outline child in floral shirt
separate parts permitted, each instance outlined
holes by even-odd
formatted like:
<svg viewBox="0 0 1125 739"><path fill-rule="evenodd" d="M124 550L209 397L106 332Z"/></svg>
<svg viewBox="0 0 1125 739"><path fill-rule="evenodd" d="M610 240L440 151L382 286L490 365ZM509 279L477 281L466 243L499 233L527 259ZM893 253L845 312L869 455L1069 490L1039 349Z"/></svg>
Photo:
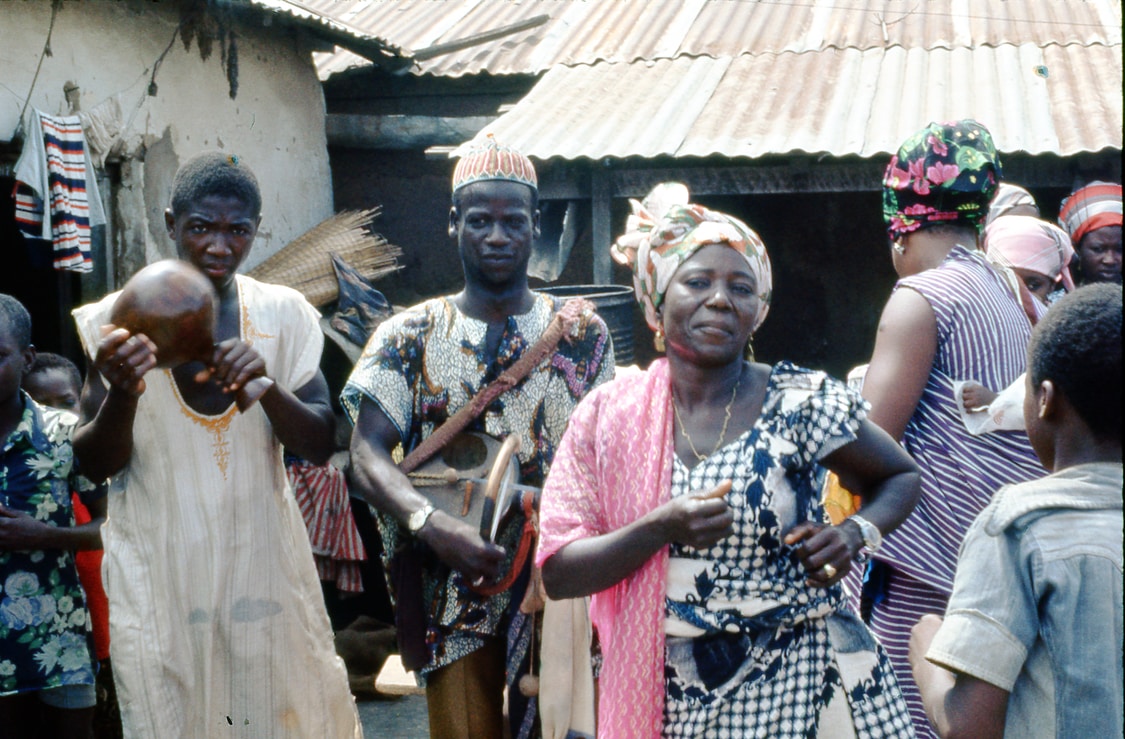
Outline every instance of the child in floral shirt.
<svg viewBox="0 0 1125 739"><path fill-rule="evenodd" d="M88 614L74 563L74 550L100 547L99 527L104 516L104 487L95 486L77 474L70 439L78 419L75 415L37 405L20 388L22 375L36 354L30 343L31 319L25 308L15 298L0 294L0 545L0 724L7 739L46 735L63 739L88 738L95 699ZM70 498L72 488L81 494L95 517L90 523L75 527Z"/></svg>

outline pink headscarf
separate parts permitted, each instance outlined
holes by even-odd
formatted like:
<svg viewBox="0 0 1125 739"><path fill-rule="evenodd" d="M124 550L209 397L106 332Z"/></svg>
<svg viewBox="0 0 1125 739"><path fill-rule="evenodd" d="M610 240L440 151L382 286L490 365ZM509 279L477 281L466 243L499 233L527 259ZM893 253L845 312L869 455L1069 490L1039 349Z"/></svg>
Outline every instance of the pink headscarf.
<svg viewBox="0 0 1125 739"><path fill-rule="evenodd" d="M1000 266L1030 270L1041 274L1062 285L1068 292L1074 290L1074 283L1068 266L1074 254L1069 235L1057 226L1034 217L1019 215L1008 215L996 219L986 227L984 234L984 248L989 259Z"/></svg>

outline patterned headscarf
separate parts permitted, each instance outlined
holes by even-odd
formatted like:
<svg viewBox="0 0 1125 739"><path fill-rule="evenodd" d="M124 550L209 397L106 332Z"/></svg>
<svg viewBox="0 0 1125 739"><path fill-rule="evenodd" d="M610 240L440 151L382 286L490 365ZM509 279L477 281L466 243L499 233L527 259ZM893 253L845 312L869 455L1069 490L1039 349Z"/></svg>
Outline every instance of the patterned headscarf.
<svg viewBox="0 0 1125 739"><path fill-rule="evenodd" d="M482 181L510 181L527 185L537 191L537 177L534 167L529 158L509 146L497 142L492 134L488 134L483 140L472 145L468 151L459 160L455 168L452 180L452 191L455 192L466 185Z"/></svg>
<svg viewBox="0 0 1125 739"><path fill-rule="evenodd" d="M1036 214L1039 214L1038 206L1030 192L1017 185L1001 182L998 187L991 201L985 221L986 228L997 218L1006 214L1018 207L1025 206L1034 209Z"/></svg>
<svg viewBox="0 0 1125 739"><path fill-rule="evenodd" d="M702 247L713 244L725 244L743 255L757 283L758 311L753 327L755 332L767 315L772 293L771 267L765 247L759 236L743 222L731 216L690 203L687 187L679 183L661 183L656 186L642 202L631 200L633 213L628 219L625 232L612 247L611 254L615 260L632 268L636 298L643 308L648 325L655 330L659 323L657 315L673 275L680 266Z"/></svg>
<svg viewBox="0 0 1125 739"><path fill-rule="evenodd" d="M1059 218L1059 223L1070 236L1072 242L1076 247L1087 233L1108 226L1121 226L1123 222L1122 195L1122 185L1099 181L1095 181L1075 191L1062 201Z"/></svg>
<svg viewBox="0 0 1125 739"><path fill-rule="evenodd" d="M943 222L966 223L980 229L1001 175L1000 161L989 130L974 120L966 119L956 122L940 124L933 122L907 139L890 161L883 179L883 213L891 239L896 239L919 228L926 223Z"/></svg>
<svg viewBox="0 0 1125 739"><path fill-rule="evenodd" d="M1074 290L1074 283L1068 267L1074 253L1068 234L1055 225L1031 216L1011 215L998 219L987 226L984 233L984 247L989 260L1003 267L1025 269L1039 273L1064 286L1067 291Z"/></svg>

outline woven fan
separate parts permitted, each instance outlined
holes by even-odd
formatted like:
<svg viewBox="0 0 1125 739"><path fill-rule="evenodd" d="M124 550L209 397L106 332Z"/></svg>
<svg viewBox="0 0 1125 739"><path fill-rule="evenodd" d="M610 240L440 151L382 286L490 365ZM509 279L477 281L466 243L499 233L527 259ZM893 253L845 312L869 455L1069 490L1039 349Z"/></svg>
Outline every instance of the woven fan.
<svg viewBox="0 0 1125 739"><path fill-rule="evenodd" d="M301 235L250 271L249 276L265 282L287 285L301 292L312 305L320 307L336 300L338 296L338 284L332 264L331 253L335 253L370 281L401 268L396 259L402 254L400 247L390 244L382 237L367 228L380 213L380 207L358 211L342 211L321 222Z"/></svg>

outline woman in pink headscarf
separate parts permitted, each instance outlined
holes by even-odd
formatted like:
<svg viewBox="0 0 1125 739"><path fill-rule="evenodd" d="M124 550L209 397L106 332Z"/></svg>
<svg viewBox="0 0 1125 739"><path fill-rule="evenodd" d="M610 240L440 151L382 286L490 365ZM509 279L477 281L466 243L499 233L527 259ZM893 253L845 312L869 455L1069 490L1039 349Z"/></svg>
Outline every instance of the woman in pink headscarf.
<svg viewBox="0 0 1125 739"><path fill-rule="evenodd" d="M1007 215L992 222L984 230L984 248L989 261L999 268L1011 270L1018 279L1018 283L1013 286L1034 326L1052 301L1051 296L1074 290L1074 283L1068 266L1075 255L1068 234L1058 227L1034 217L1023 215Z"/></svg>
<svg viewBox="0 0 1125 739"><path fill-rule="evenodd" d="M613 254L633 269L636 294L667 355L643 372L624 373L591 393L573 413L543 491L538 559L548 593L557 599L592 595L591 616L605 656L599 684L598 737L639 739L667 736L746 736L768 731L771 737L855 736L913 737L906 706L886 656L848 604L839 583L863 552L910 514L920 483L914 463L891 438L865 419L866 405L860 396L825 374L781 362L772 366L744 359L750 338L766 316L772 291L769 261L760 238L739 220L688 202L687 188L670 183L658 186L643 204L638 203ZM825 526L815 473L821 462L864 497L863 513L835 526Z"/></svg>
<svg viewBox="0 0 1125 739"><path fill-rule="evenodd" d="M1033 217L1022 215L1006 215L989 223L984 232L984 246L988 260L1006 275L1011 274L1009 282L1024 308L1032 325L1038 323L1051 303L1076 288L1068 266L1075 257L1069 235L1057 226ZM1023 430L1024 377L1021 373L1007 388L996 391L974 380L954 384L962 419L971 433L978 434L998 430Z"/></svg>

